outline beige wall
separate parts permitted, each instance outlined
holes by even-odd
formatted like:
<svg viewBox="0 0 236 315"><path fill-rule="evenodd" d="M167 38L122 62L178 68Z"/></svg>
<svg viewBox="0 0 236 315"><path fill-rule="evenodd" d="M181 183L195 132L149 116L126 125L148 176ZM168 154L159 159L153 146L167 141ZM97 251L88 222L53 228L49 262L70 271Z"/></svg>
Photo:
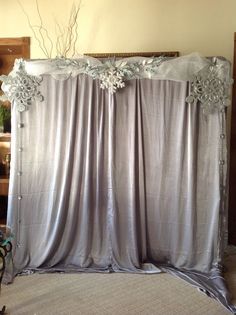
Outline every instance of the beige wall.
<svg viewBox="0 0 236 315"><path fill-rule="evenodd" d="M79 16L78 28L79 36L77 49L79 53L90 52L122 52L179 50L181 54L197 51L204 55L221 55L232 60L233 48L233 35L236 30L236 0L111 0L83 0ZM7 1L0 1L0 37L33 36L23 12L16 0ZM51 37L55 37L55 19L62 24L66 24L73 0L38 0L44 23L48 29ZM20 0L24 8L34 23L39 23L35 2L31 0ZM44 56L38 47L37 41L32 37L31 58L39 58Z"/></svg>

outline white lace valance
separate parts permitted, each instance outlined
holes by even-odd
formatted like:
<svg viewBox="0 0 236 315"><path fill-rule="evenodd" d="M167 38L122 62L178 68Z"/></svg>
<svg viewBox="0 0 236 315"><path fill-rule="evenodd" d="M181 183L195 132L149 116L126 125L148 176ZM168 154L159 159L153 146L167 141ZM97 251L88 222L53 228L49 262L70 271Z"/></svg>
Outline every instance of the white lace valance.
<svg viewBox="0 0 236 315"><path fill-rule="evenodd" d="M75 76L82 73L91 76L95 79L99 79L101 88L106 89L111 93L117 92L120 88L124 88L127 80L138 78L144 78L164 80L187 81L191 82L191 91L186 100L188 103L199 102L206 114L216 109L220 110L229 104L229 88L232 83L230 75L230 66L229 62L221 58L204 58L196 53L186 56L171 59L163 57L152 58L136 57L126 58L118 60L112 59L102 61L95 58L85 56L75 59L55 58L57 59L28 61L20 60L16 60L14 68L10 75L6 76L0 76L0 79L4 82L3 89L6 95L10 101L14 101L17 109L21 112L28 109L32 102L36 100L43 101L43 96L40 92L40 84L43 74L49 74L59 80L63 80L71 76Z"/></svg>

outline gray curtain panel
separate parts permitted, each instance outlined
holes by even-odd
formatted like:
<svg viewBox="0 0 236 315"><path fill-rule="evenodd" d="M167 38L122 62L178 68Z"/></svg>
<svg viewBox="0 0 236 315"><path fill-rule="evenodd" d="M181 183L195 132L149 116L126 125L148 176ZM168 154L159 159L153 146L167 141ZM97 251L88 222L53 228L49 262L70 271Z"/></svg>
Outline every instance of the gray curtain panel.
<svg viewBox="0 0 236 315"><path fill-rule="evenodd" d="M217 112L206 117L198 104L187 104L185 100L189 92L188 82L163 80L135 79L128 81L125 88L112 95L101 89L98 80L94 80L84 73L61 81L45 74L41 86L41 91L45 98L43 103L37 102L27 111L21 114L13 113L12 160L8 216L8 223L14 235L14 274L27 270L56 271L122 271L151 273L163 270L172 272L203 288L207 286L207 291L227 306L227 292L215 289L214 278L223 283L223 279L218 274L218 265L221 261L220 243L220 208L221 202L219 170L219 151L220 120ZM18 115L22 115L23 128L17 128ZM17 159L19 147L22 149L21 160ZM22 172L18 174L19 162ZM19 181L21 196L19 200Z"/></svg>

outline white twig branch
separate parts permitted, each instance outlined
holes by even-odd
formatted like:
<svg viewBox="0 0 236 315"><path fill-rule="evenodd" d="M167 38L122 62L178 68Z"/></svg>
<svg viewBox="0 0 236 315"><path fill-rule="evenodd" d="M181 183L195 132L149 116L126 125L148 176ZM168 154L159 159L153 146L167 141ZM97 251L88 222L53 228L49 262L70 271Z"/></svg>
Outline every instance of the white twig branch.
<svg viewBox="0 0 236 315"><path fill-rule="evenodd" d="M69 57L70 53L72 58L75 54L76 48L76 44L78 40L78 16L80 9L81 5L81 1L77 4L73 3L72 8L71 6L70 14L67 27L62 28L55 19L55 25L56 39L54 43L47 29L44 25L42 16L40 11L39 6L38 0L35 0L36 4L36 9L39 20L39 25L33 25L30 20L29 16L20 1L21 0L17 0L23 12L27 19L28 24L33 33L33 35L37 42L44 55L48 58L52 58L54 46L56 51L56 55L62 57Z"/></svg>
<svg viewBox="0 0 236 315"><path fill-rule="evenodd" d="M42 43L40 39L37 35L35 31L34 27L31 23L30 19L27 13L21 3L20 0L17 0L21 8L27 19L28 24L33 33L34 37L37 41L40 48L44 54L47 58L50 58L47 52L48 51L44 49L46 48L42 45Z"/></svg>
<svg viewBox="0 0 236 315"><path fill-rule="evenodd" d="M47 52L47 53L50 57L51 59L52 55L53 47L53 42L50 37L46 28L44 26L43 28L43 23L41 14L39 8L38 0L36 0L36 5L38 16L40 20L40 23L39 32L42 39L43 46ZM45 33L48 40L50 44L50 51L48 54L47 46L46 48L44 37L42 33L42 31L43 29Z"/></svg>

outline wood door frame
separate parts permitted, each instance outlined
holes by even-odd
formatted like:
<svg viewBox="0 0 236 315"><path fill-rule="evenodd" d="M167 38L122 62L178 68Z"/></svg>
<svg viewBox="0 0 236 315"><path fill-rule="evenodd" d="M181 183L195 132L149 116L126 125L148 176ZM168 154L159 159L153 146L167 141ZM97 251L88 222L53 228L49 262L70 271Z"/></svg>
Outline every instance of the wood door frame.
<svg viewBox="0 0 236 315"><path fill-rule="evenodd" d="M97 58L110 58L114 57L119 58L138 57L138 56L143 57L157 57L161 56L170 57L178 57L179 55L179 51L165 51L161 52L138 52L120 53L86 53L83 55Z"/></svg>

